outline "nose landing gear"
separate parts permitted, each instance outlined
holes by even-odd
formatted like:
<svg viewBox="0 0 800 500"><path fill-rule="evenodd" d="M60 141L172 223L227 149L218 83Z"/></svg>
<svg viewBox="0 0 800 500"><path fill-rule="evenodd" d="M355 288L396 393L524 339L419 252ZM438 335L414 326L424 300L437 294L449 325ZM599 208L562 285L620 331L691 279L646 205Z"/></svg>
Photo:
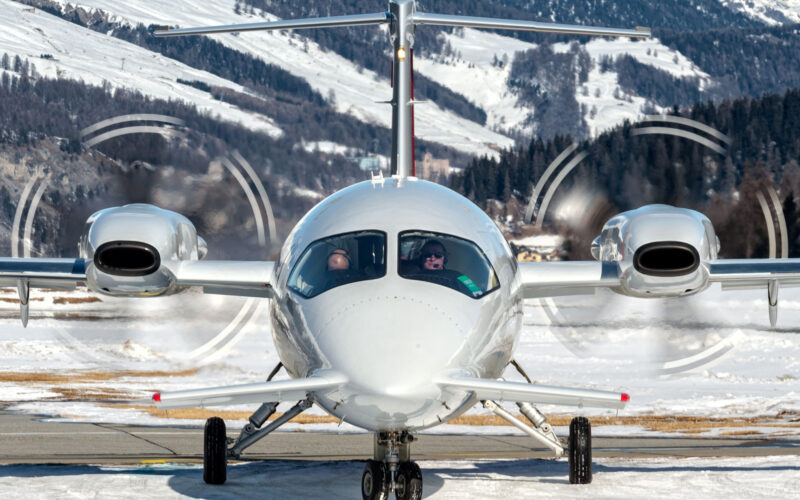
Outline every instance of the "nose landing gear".
<svg viewBox="0 0 800 500"><path fill-rule="evenodd" d="M386 466L383 461L368 460L366 464L362 478L362 496L364 500L387 500L389 494L391 478L387 470Z"/></svg>
<svg viewBox="0 0 800 500"><path fill-rule="evenodd" d="M367 500L387 500L390 493L394 492L397 500L420 500L422 496L422 475L419 466L414 462L410 460L410 443L415 439L407 432L379 432L375 436L374 459L367 461L362 478L362 499Z"/></svg>

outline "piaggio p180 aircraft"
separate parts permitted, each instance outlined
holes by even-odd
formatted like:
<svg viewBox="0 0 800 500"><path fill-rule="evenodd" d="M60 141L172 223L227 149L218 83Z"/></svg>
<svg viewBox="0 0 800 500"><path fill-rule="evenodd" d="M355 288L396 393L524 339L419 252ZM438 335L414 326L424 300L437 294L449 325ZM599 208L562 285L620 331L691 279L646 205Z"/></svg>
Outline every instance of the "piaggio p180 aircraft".
<svg viewBox="0 0 800 500"><path fill-rule="evenodd" d="M187 217L149 205L138 204L106 209L91 215L79 243L80 259L0 258L0 285L18 288L23 323L27 322L31 287L71 287L81 283L99 294L129 297L162 296L201 286L205 293L269 298L271 331L281 362L266 382L155 394L153 399L162 409L249 403L260 404L236 440L228 440L223 420L210 417L204 431L204 481L213 484L225 483L227 458L237 458L245 449L315 403L339 419L374 433L374 459L367 461L362 478L362 498L421 499L423 475L409 453L415 432L449 421L480 402L554 452L556 458L568 453L570 483L591 482L591 434L588 419L576 416L563 443L534 404L621 409L630 398L622 393L505 381L499 378L510 364L522 371L512 358L521 328L524 299L590 293L601 287L634 297L676 297L698 293L717 281L730 286L766 288L773 322L779 283L800 284L800 259L719 260L719 243L709 219L696 211L654 204L621 214L609 220L591 248L595 261L518 263L501 232L487 215L469 200L449 189L414 177L412 63L415 28L424 25L539 31L549 33L645 38L649 28L616 29L422 13L411 0L390 0L387 11L370 14L155 31L155 36L169 36L386 24L393 44L391 178L378 177L343 189L318 204L292 229L275 262L205 261L206 246ZM298 402L291 410L264 426L280 402ZM515 402L529 423L518 419L496 402ZM270 381L282 364L292 379Z"/></svg>

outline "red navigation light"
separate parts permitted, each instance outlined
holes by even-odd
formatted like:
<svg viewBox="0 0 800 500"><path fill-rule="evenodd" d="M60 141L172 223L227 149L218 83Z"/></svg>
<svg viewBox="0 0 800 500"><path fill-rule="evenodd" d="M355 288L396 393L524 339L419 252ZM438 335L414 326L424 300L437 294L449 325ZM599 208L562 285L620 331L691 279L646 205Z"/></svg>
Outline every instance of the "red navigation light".
<svg viewBox="0 0 800 500"><path fill-rule="evenodd" d="M161 394L159 393L155 393L152 397L152 399L156 402L160 402L161 400Z"/></svg>
<svg viewBox="0 0 800 500"><path fill-rule="evenodd" d="M628 394L624 393L622 393L620 399L623 402L627 402L630 400L630 396Z"/></svg>

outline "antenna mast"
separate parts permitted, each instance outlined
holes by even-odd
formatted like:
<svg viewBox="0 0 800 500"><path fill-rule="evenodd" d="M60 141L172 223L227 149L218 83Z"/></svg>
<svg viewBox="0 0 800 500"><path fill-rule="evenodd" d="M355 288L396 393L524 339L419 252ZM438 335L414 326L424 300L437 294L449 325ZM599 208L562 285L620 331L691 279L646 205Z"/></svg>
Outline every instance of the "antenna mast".
<svg viewBox="0 0 800 500"><path fill-rule="evenodd" d="M393 63L392 80L393 92L391 174L403 178L413 175L414 170L413 97L413 48L416 25L431 25L544 32L548 33L641 38L650 37L650 28L625 29L556 24L531 21L474 17L417 12L415 0L389 0L388 11L379 13L263 22L194 28L172 29L155 29L154 35L160 37L238 32L262 30L278 30L388 24L393 48Z"/></svg>

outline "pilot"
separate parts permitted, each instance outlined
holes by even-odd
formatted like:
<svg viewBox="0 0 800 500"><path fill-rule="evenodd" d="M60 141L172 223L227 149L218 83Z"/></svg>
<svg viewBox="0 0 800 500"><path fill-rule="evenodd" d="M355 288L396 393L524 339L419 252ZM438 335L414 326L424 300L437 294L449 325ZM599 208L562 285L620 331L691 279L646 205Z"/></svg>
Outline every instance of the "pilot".
<svg viewBox="0 0 800 500"><path fill-rule="evenodd" d="M349 253L344 248L336 248L329 253L327 259L327 271L326 282L324 286L324 290L328 290L342 285L363 279L362 275L352 265Z"/></svg>
<svg viewBox="0 0 800 500"><path fill-rule="evenodd" d="M328 271L340 271L349 270L351 266L350 258L348 252L344 249L338 248L328 253L327 266Z"/></svg>
<svg viewBox="0 0 800 500"><path fill-rule="evenodd" d="M425 271L432 271L437 272L445 270L447 255L445 247L438 240L429 240L422 247L419 258L419 268Z"/></svg>
<svg viewBox="0 0 800 500"><path fill-rule="evenodd" d="M437 240L429 240L423 245L418 259L419 273L414 276L417 279L421 279L444 285L471 296L478 296L481 294L480 290L469 277L458 271L446 268L447 260L447 251L444 245Z"/></svg>

